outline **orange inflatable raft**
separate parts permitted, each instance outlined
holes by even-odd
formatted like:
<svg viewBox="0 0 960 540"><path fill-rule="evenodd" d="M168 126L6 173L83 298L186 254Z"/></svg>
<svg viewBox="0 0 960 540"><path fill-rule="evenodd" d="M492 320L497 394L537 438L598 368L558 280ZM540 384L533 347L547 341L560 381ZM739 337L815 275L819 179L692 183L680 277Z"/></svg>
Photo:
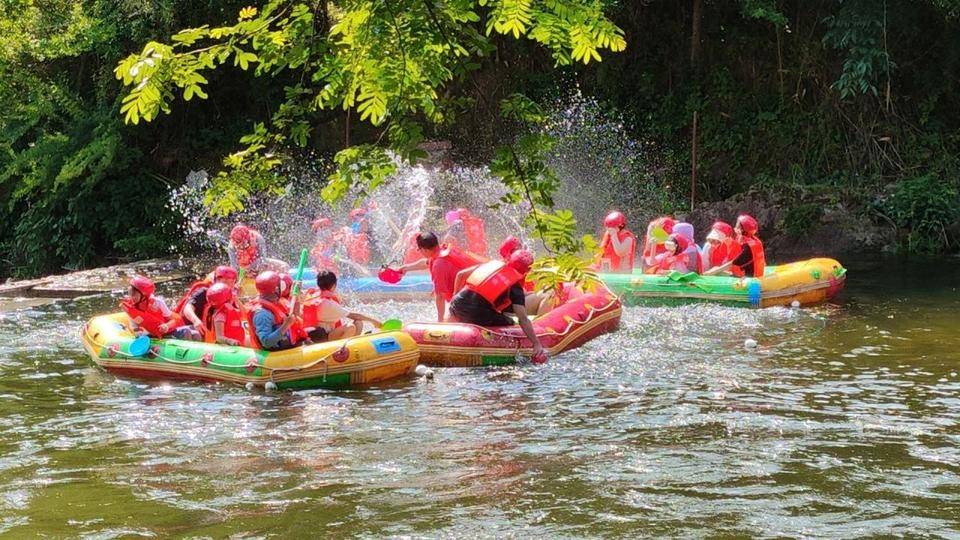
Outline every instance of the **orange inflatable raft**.
<svg viewBox="0 0 960 540"><path fill-rule="evenodd" d="M532 346L519 326L495 327L485 327L462 323L424 323L410 323L403 329L419 344L422 364L441 367L474 367L513 364L519 357L532 355ZM542 344L551 356L577 347L602 334L615 330L619 326L622 310L621 302L607 290L603 289L597 292L580 296L534 319L533 326Z"/></svg>

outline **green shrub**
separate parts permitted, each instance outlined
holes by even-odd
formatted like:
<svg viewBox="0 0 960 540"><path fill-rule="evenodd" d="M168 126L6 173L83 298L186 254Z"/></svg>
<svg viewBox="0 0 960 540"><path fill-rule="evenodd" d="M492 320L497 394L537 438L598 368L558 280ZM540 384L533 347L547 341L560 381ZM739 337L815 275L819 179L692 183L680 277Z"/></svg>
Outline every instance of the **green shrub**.
<svg viewBox="0 0 960 540"><path fill-rule="evenodd" d="M949 248L949 239L946 231L949 226L960 219L960 191L954 181L944 179L939 174L929 173L901 181L890 196L880 201L878 205L880 212L892 221L899 231L901 247L909 252L936 253Z"/></svg>

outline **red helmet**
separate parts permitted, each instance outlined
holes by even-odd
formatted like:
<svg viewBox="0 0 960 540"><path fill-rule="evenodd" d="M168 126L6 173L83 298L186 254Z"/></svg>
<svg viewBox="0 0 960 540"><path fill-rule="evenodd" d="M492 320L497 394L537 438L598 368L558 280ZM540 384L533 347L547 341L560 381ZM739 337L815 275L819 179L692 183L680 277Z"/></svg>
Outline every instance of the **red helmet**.
<svg viewBox="0 0 960 540"><path fill-rule="evenodd" d="M314 233L326 228L332 226L332 221L328 218L323 217L315 219L312 223L311 227Z"/></svg>
<svg viewBox="0 0 960 540"><path fill-rule="evenodd" d="M279 274L273 271L264 271L257 275L255 282L256 288L261 295L268 295L277 294L280 285L281 279Z"/></svg>
<svg viewBox="0 0 960 540"><path fill-rule="evenodd" d="M235 280L238 278L238 272L230 266L222 265L216 268L214 272L214 280L228 279Z"/></svg>
<svg viewBox="0 0 960 540"><path fill-rule="evenodd" d="M673 233L673 228L677 221L670 217L664 217L660 219L660 224L663 230L669 234Z"/></svg>
<svg viewBox="0 0 960 540"><path fill-rule="evenodd" d="M502 258L507 259L510 255L518 250L522 247L521 241L515 236L511 235L504 239L499 248L499 253Z"/></svg>
<svg viewBox="0 0 960 540"><path fill-rule="evenodd" d="M207 302L214 307L218 307L232 299L233 291L231 287L224 283L215 283L207 289L206 296Z"/></svg>
<svg viewBox="0 0 960 540"><path fill-rule="evenodd" d="M732 226L727 223L723 221L717 221L712 225L711 229L717 231L721 233L726 237L732 237L734 234L734 230Z"/></svg>
<svg viewBox="0 0 960 540"><path fill-rule="evenodd" d="M757 233L759 228L758 222L752 216L745 214L741 214L737 219L737 223L741 228L743 232L749 235L753 235Z"/></svg>
<svg viewBox="0 0 960 540"><path fill-rule="evenodd" d="M241 224L234 226L230 233L230 239L235 243L241 243L248 242L251 238L251 233L250 228L244 225Z"/></svg>
<svg viewBox="0 0 960 540"><path fill-rule="evenodd" d="M534 261L534 254L528 250L521 249L516 251L511 254L507 265L522 274L526 274L529 272Z"/></svg>
<svg viewBox="0 0 960 540"><path fill-rule="evenodd" d="M291 276L287 273L281 273L280 276L280 293L281 297L289 298L291 293L293 284L293 280Z"/></svg>
<svg viewBox="0 0 960 540"><path fill-rule="evenodd" d="M130 282L130 286L146 297L152 296L155 291L155 284L149 279L140 275L135 275Z"/></svg>
<svg viewBox="0 0 960 540"><path fill-rule="evenodd" d="M626 217L622 212L618 211L614 211L609 213L606 217L604 221L604 226L608 228L613 228L622 227L626 225Z"/></svg>
<svg viewBox="0 0 960 540"><path fill-rule="evenodd" d="M367 209L363 207L352 209L348 216L353 220L355 220L366 215L367 213Z"/></svg>

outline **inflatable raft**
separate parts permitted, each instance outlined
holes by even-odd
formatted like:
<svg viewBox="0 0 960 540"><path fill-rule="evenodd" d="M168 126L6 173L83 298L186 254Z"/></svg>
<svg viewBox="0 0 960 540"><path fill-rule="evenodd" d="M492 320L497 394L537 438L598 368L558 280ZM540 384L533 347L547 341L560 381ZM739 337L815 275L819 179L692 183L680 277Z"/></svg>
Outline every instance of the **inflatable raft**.
<svg viewBox="0 0 960 540"><path fill-rule="evenodd" d="M342 340L271 352L247 348L178 340L152 340L146 354L136 355L131 350L135 335L127 328L127 317L123 312L95 317L82 327L81 337L86 350L97 365L115 374L139 378L162 379L181 379L208 382L253 383L260 386L272 381L278 388L296 389L311 388L333 388L384 381L413 373L419 358L418 346L408 335L400 332L370 334Z"/></svg>
<svg viewBox="0 0 960 540"><path fill-rule="evenodd" d="M403 329L419 344L422 364L443 367L470 367L503 365L515 363L519 357L532 355L532 346L519 326L487 328L463 323L411 323ZM619 325L622 309L620 302L605 290L577 298L533 320L533 326L542 344L552 356L577 347L604 333L614 331Z"/></svg>
<svg viewBox="0 0 960 540"><path fill-rule="evenodd" d="M396 284L390 284L380 281L375 275L359 277L342 276L338 278L337 291L342 295L346 296L355 301L371 302L382 301L412 301L430 299L433 290L433 286L429 273L412 273L405 276L402 281ZM316 271L309 268L305 270L303 279L305 288L314 287L316 282ZM252 297L257 294L253 278L246 278L243 284L243 292L245 296Z"/></svg>
<svg viewBox="0 0 960 540"><path fill-rule="evenodd" d="M648 275L638 273L630 274L601 274L601 278L610 290L620 296L624 305L660 305L707 301L737 306L764 307L790 305L795 301L805 306L826 302L838 294L844 286L847 271L837 260L826 258L817 258L788 264L767 267L765 274L762 278L738 278L727 276L702 276L694 274Z"/></svg>

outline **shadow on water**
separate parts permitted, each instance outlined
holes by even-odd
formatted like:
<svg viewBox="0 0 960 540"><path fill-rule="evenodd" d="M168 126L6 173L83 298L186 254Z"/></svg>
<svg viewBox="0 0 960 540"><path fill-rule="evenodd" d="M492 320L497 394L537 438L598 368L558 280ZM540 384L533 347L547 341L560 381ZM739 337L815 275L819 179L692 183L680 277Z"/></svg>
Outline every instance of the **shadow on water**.
<svg viewBox="0 0 960 540"><path fill-rule="evenodd" d="M704 305L626 309L621 331L595 340L540 367L438 370L435 380L412 379L343 391L308 391L268 395L233 386L155 383L114 378L91 367L75 336L88 317L114 308L117 298L93 298L5 314L0 319L0 415L0 530L13 535L117 537L186 535L372 536L413 534L471 536L604 536L733 534L763 536L951 535L960 524L960 396L959 277L948 264L865 259L849 261L850 279L841 304L805 310L780 309L752 310ZM431 305L385 303L357 308L382 317L429 318ZM756 351L742 348L746 337L760 342Z"/></svg>

